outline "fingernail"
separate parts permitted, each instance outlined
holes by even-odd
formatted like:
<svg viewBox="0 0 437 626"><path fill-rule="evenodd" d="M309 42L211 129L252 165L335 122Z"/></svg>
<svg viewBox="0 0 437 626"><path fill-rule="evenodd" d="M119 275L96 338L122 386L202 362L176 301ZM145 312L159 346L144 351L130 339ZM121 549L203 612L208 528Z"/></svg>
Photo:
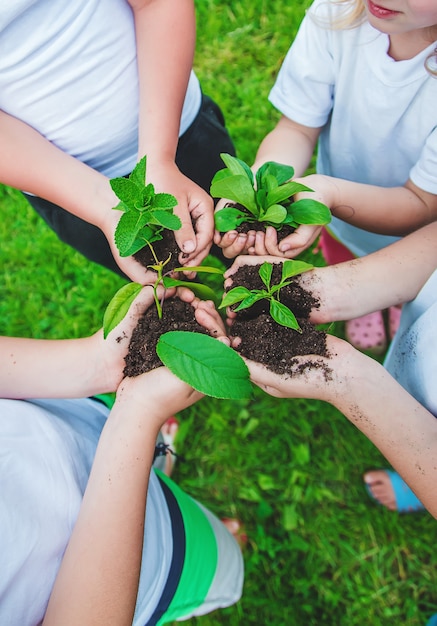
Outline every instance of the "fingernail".
<svg viewBox="0 0 437 626"><path fill-rule="evenodd" d="M182 248L185 253L189 253L194 251L196 247L195 242L191 240L188 240L184 242Z"/></svg>
<svg viewBox="0 0 437 626"><path fill-rule="evenodd" d="M280 252L288 252L286 251L290 250L290 246L286 245L282 246L279 247Z"/></svg>

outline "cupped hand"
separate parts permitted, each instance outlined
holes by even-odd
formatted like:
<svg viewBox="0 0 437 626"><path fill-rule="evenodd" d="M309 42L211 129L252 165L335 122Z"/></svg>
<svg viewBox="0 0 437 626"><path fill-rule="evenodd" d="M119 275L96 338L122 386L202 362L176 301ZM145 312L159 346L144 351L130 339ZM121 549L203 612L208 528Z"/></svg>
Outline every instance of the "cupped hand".
<svg viewBox="0 0 437 626"><path fill-rule="evenodd" d="M140 318L150 306L155 306L152 286L145 286L139 293L131 305L127 313L120 323L109 333L106 339L103 339L103 331L101 330L96 333L100 348L98 366L104 370L107 376L108 382L107 388L112 391L116 389L123 377L123 372L125 365L125 357L128 351L132 333L136 326ZM166 291L165 297L170 297L175 293L174 289ZM159 297L162 296L163 291L159 288L158 293Z"/></svg>
<svg viewBox="0 0 437 626"><path fill-rule="evenodd" d="M328 356L308 355L295 357L290 365L290 371L285 374L276 374L263 365L250 360L245 359L249 369L251 381L270 395L280 398L300 398L321 400L335 404L338 397L347 393L349 377L359 376L359 367L355 367L355 353L359 352L346 341L328 334L327 339L327 346ZM361 353L358 353L358 362L362 357Z"/></svg>
<svg viewBox="0 0 437 626"><path fill-rule="evenodd" d="M181 173L174 161L157 161L147 160L147 181L153 183L156 192L169 193L176 197L177 201L175 212L181 220L182 224L181 229L175 231L175 239L181 251L179 259L181 265L192 266L200 265L209 252L213 241L214 230L213 203L212 197L193 181Z"/></svg>
<svg viewBox="0 0 437 626"><path fill-rule="evenodd" d="M117 389L117 403L123 403L140 415L149 423L154 422L158 430L168 418L190 406L201 399L203 395L181 380L165 367L160 367L135 377L127 377L122 380Z"/></svg>
<svg viewBox="0 0 437 626"><path fill-rule="evenodd" d="M181 287L177 289L177 296L182 300L190 304L194 307L196 321L206 329L211 336L216 338L230 346L230 341L227 336L225 326L222 318L212 301L205 301L198 299L192 291L185 287Z"/></svg>

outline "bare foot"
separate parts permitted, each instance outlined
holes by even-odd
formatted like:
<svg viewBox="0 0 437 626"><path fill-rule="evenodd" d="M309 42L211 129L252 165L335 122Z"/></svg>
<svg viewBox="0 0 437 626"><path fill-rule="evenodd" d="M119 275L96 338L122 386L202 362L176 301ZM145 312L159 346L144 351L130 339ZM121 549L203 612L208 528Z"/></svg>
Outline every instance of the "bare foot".
<svg viewBox="0 0 437 626"><path fill-rule="evenodd" d="M233 536L237 542L241 549L243 549L247 543L247 535L244 531L242 523L238 519L234 518L224 518L221 520L228 530Z"/></svg>
<svg viewBox="0 0 437 626"><path fill-rule="evenodd" d="M366 473L363 478L371 493L375 500L390 510L393 511L397 510L397 506L396 499L391 480L389 474L383 470L374 470Z"/></svg>

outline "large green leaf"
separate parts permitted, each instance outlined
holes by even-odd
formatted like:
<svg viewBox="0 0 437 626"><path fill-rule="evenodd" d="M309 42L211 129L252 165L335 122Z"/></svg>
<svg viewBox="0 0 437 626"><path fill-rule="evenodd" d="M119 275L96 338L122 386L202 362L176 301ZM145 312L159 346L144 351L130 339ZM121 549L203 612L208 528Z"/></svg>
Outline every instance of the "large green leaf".
<svg viewBox="0 0 437 626"><path fill-rule="evenodd" d="M178 377L203 394L217 398L226 399L243 399L251 396L252 388L249 378L249 371L243 359L231 348L207 335L196 333L180 331L173 331L162 334L156 346L157 353L162 362Z"/></svg>
<svg viewBox="0 0 437 626"><path fill-rule="evenodd" d="M104 338L120 323L127 313L132 303L140 292L143 287L142 285L134 282L125 285L120 289L118 290L109 303L104 313L103 324Z"/></svg>
<svg viewBox="0 0 437 626"><path fill-rule="evenodd" d="M310 199L301 199L294 203L290 208L294 221L300 224L304 224L325 225L331 221L331 210L325 205L318 201Z"/></svg>

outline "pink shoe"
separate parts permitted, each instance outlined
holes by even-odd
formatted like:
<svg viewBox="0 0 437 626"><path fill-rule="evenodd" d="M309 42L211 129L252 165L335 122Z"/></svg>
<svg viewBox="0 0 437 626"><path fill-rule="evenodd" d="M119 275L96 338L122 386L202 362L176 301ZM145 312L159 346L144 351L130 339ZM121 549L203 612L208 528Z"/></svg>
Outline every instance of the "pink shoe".
<svg viewBox="0 0 437 626"><path fill-rule="evenodd" d="M346 337L353 346L362 351L368 351L376 355L380 355L386 350L387 344L384 322L382 312L378 311L346 322Z"/></svg>
<svg viewBox="0 0 437 626"><path fill-rule="evenodd" d="M393 339L399 327L402 310L401 306L391 306L388 310L388 323L390 339Z"/></svg>

